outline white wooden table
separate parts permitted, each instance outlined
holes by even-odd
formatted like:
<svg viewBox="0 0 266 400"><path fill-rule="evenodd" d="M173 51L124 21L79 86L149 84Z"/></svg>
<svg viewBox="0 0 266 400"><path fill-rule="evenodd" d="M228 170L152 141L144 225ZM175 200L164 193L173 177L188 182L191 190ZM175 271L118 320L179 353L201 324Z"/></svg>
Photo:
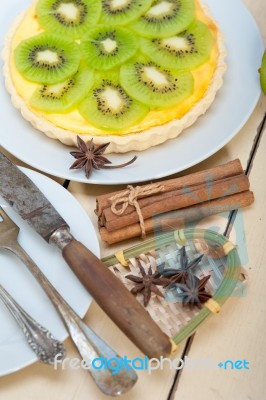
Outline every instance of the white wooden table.
<svg viewBox="0 0 266 400"><path fill-rule="evenodd" d="M221 314L208 320L198 331L190 342L179 346L176 357L186 354L191 359L211 357L218 359L247 359L250 363L250 370L226 371L217 368L209 371L184 369L178 373L166 369L154 372L150 375L145 371L138 371L139 379L137 385L127 394L122 397L126 400L171 400L175 399L188 400L195 398L199 400L261 400L265 398L266 342L266 303L265 299L266 265L265 247L266 243L266 186L265 182L266 166L266 134L263 135L256 153L250 177L251 187L255 194L255 204L244 211L244 219L249 258L246 268L249 275L248 292L246 297L230 299L223 308ZM0 378L0 400L48 400L102 400L108 398L99 392L87 372L81 369L77 370L68 369L56 371L52 368L38 363L11 375ZM262 96L251 117L238 135L226 146L212 157L192 168L188 172L204 169L239 157L245 168L257 130L264 117L266 109L266 98ZM132 358L143 356L105 315L94 302L85 317L86 322L115 349L121 354ZM96 219L93 213L96 195L117 189L70 182L69 189L85 208L96 226ZM266 46L266 0L243 0L255 18L261 30ZM69 339L66 342L69 358L79 356ZM102 245L102 257L113 253L116 247L108 248Z"/></svg>

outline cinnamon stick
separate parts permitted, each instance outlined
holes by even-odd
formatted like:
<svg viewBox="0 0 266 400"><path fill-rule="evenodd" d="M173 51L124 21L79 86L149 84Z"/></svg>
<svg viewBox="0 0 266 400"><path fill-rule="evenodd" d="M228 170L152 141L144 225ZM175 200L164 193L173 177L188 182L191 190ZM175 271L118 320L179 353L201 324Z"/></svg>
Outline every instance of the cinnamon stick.
<svg viewBox="0 0 266 400"><path fill-rule="evenodd" d="M152 233L156 228L165 229L170 225L172 229L179 229L185 226L185 223L199 220L208 216L217 214L248 206L254 202L254 194L250 191L247 191L235 194L222 198L216 199L181 209L174 212L163 214L162 218L157 218L157 224L154 218L149 218L144 221L146 233ZM141 236L141 230L138 222L129 226L110 232L104 227L100 227L100 234L102 239L109 244L117 243L129 239Z"/></svg>
<svg viewBox="0 0 266 400"><path fill-rule="evenodd" d="M242 174L244 172L239 159L237 159L221 165L212 168L180 177L163 181L162 183L164 187L164 193L171 192L171 191L181 189L185 187L206 183L208 181L212 181L211 182L225 178L236 176ZM104 209L110 207L111 203L110 198L119 193L120 194L126 191L123 190L110 193L99 196L96 199L96 208L95 213L100 217ZM144 205L152 204L154 201L154 197L152 196L149 198L145 198ZM127 211L129 213L135 210L133 206L128 206Z"/></svg>
<svg viewBox="0 0 266 400"><path fill-rule="evenodd" d="M154 215L184 208L211 200L246 191L249 189L249 182L248 177L244 174L237 176L219 180L206 184L197 185L187 188L186 190L182 189L172 191L164 195L156 195L156 201L143 207L143 201L147 199L140 200L139 204L141 208L141 213L144 219L145 220L154 216ZM133 224L139 221L139 217L135 209L130 213L124 213L120 216L115 215L110 208L103 209L102 222L108 231L113 231Z"/></svg>

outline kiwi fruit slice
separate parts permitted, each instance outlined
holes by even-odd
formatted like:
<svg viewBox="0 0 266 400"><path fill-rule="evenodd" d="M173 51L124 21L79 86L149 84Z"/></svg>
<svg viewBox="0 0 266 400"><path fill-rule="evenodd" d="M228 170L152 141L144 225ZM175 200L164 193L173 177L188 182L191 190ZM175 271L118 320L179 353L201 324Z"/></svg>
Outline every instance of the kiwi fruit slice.
<svg viewBox="0 0 266 400"><path fill-rule="evenodd" d="M193 21L195 14L195 9L194 0L154 0L149 10L138 19L131 24L132 29L145 37L153 38L158 38L167 37L171 35L174 35L185 30Z"/></svg>
<svg viewBox="0 0 266 400"><path fill-rule="evenodd" d="M93 84L93 78L94 72L86 67L83 62L80 66L76 74L64 81L53 85L43 85L37 88L30 99L30 104L33 108L50 113L64 113L73 110L76 106L87 94Z"/></svg>
<svg viewBox="0 0 266 400"><path fill-rule="evenodd" d="M28 80L41 83L50 84L61 82L73 75L77 71L80 61L80 56L79 45L74 42L63 38L56 35L45 32L21 41L19 45L15 48L14 55L15 64L19 72Z"/></svg>
<svg viewBox="0 0 266 400"><path fill-rule="evenodd" d="M82 55L90 67L99 70L109 70L121 64L133 56L136 52L138 48L138 41L130 31L124 28L113 26L106 26L100 25L88 32L81 42Z"/></svg>
<svg viewBox="0 0 266 400"><path fill-rule="evenodd" d="M135 60L123 65L120 70L120 84L131 97L152 107L159 108L167 108L176 105L193 93L193 85L194 81L191 72L181 72L177 70L164 69L157 64L144 58L140 57Z"/></svg>
<svg viewBox="0 0 266 400"><path fill-rule="evenodd" d="M151 39L143 38L141 41L141 49L143 53L149 56L153 61L166 68L181 69L193 69L199 66L208 60L211 53L213 42L213 36L208 26L201 22L194 22L187 30L180 34L166 38L155 38Z"/></svg>
<svg viewBox="0 0 266 400"><path fill-rule="evenodd" d="M266 95L266 51L265 51L262 59L262 63L261 66L259 70L260 76L260 82L263 93Z"/></svg>
<svg viewBox="0 0 266 400"><path fill-rule="evenodd" d="M83 100L79 106L79 111L84 118L97 127L106 130L121 131L133 125L143 119L149 111L148 107L131 98L119 84L119 74L115 72L110 72L108 76L98 73L95 79L95 82L87 97Z"/></svg>
<svg viewBox="0 0 266 400"><path fill-rule="evenodd" d="M39 0L36 7L36 12L40 25L45 29L59 34L60 35L67 36L74 39L78 39L94 24L98 22L101 12L101 4L100 0Z"/></svg>
<svg viewBox="0 0 266 400"><path fill-rule="evenodd" d="M146 11L148 10L151 5L153 0L102 0L102 10L101 23L105 24L124 25L136 19L140 16Z"/></svg>

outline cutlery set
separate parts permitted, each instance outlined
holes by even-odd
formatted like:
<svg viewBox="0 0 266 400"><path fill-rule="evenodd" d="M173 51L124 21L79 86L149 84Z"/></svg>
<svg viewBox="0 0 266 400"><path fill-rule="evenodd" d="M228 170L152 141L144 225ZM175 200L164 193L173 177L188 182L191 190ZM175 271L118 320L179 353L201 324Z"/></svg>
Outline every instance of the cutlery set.
<svg viewBox="0 0 266 400"><path fill-rule="evenodd" d="M50 244L57 246L60 250L65 260L94 299L107 314L144 354L150 357L169 356L172 346L168 336L163 333L146 311L128 290L100 260L81 243L75 240L71 234L67 224L35 184L0 152L0 194L17 213L25 220ZM129 390L137 380L137 375L132 368L122 369L116 374L112 374L111 370L105 369L97 370L91 367L93 359L100 357L121 359L118 355L83 322L52 285L36 264L18 243L19 228L0 207L0 248L7 249L16 255L27 267L42 287L57 310L82 358L89 367L88 370L97 385L107 395L119 395ZM16 317L27 338L34 336L34 346L37 355L42 361L53 363L56 350L63 358L64 350L62 344L54 339L19 306L3 289L0 296L8 307Z"/></svg>
<svg viewBox="0 0 266 400"><path fill-rule="evenodd" d="M19 244L17 240L19 232L19 228L0 207L0 216L3 220L0 223L0 248L9 250L13 253L22 261L37 280L52 302L63 321L70 336L81 356L88 366L92 364L93 359L98 357L113 358L121 359L110 347L91 330L81 319L65 301L35 263ZM126 370L122 370L114 376L110 370L98 370L91 368L88 369L98 387L106 394L111 395L118 395L123 393L130 389L137 380L137 375L133 369ZM42 361L53 364L55 357L62 353L62 359L64 352L61 348L52 350L51 354L48 352L50 347L54 347L53 342L48 335L40 337L40 333L44 328L40 327L38 335L34 332L30 332L35 338L35 344L42 349L37 354ZM24 323L26 327L33 324L32 318L28 323ZM38 328L38 324L34 321L35 325L35 329ZM43 351L47 351L47 355L43 356ZM20 307L20 313L25 313ZM29 337L27 332L26 337Z"/></svg>

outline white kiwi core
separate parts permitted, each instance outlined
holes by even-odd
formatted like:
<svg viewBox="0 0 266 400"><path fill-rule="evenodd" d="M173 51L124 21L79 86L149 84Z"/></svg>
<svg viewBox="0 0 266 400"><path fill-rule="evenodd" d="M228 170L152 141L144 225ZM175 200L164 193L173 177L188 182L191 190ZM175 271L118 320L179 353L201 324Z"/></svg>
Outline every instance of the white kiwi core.
<svg viewBox="0 0 266 400"><path fill-rule="evenodd" d="M101 41L102 46L103 44L104 49L107 53L111 53L113 51L117 48L117 44L116 41L109 38L104 39L106 40Z"/></svg>
<svg viewBox="0 0 266 400"><path fill-rule="evenodd" d="M58 11L62 16L71 21L75 21L78 17L79 11L75 4L71 3L61 3L57 9L57 13Z"/></svg>
<svg viewBox="0 0 266 400"><path fill-rule="evenodd" d="M150 10L145 14L148 16L153 17L157 17L161 15L169 14L171 10L173 5L169 2L167 1L163 1L150 8Z"/></svg>
<svg viewBox="0 0 266 400"><path fill-rule="evenodd" d="M123 105L123 101L120 96L117 90L114 89L110 87L108 87L101 93L101 97L105 100L106 104L106 108L110 108L113 112L118 112L121 108Z"/></svg>
<svg viewBox="0 0 266 400"><path fill-rule="evenodd" d="M155 67L146 66L145 68L144 66L144 72L147 78L156 84L156 85L160 86L164 85L163 86L168 85L168 83L169 83L165 74L160 71Z"/></svg>
<svg viewBox="0 0 266 400"><path fill-rule="evenodd" d="M115 10L119 9L124 8L128 5L129 1L130 0L111 0L110 3L111 3L110 6L111 4L111 9Z"/></svg>
<svg viewBox="0 0 266 400"><path fill-rule="evenodd" d="M49 85L46 90L46 92L52 95L56 94L60 94L64 88L66 84L66 82L62 82L54 85Z"/></svg>
<svg viewBox="0 0 266 400"><path fill-rule="evenodd" d="M37 52L37 57L36 57L38 62L47 63L51 63L51 64L59 62L58 54L55 52L48 49L46 50Z"/></svg>
<svg viewBox="0 0 266 400"><path fill-rule="evenodd" d="M188 44L186 39L182 37L175 36L173 37L162 39L162 41L161 42L163 46L169 46L174 49L177 50L185 50L188 48Z"/></svg>

